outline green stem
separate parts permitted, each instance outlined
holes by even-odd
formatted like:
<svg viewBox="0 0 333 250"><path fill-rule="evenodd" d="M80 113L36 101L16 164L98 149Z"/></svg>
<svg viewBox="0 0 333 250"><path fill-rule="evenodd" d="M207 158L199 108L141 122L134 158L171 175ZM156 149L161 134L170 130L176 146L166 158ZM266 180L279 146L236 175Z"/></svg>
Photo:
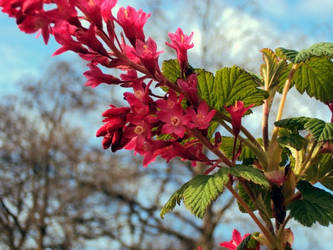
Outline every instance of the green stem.
<svg viewBox="0 0 333 250"><path fill-rule="evenodd" d="M304 160L302 165L305 164L298 176L296 180L297 183L303 176L304 176L306 172L312 165L316 159L320 152L319 148L318 147L315 153L313 153L317 145L317 141L316 143L315 141L310 149L310 150L306 159Z"/></svg>
<svg viewBox="0 0 333 250"><path fill-rule="evenodd" d="M262 218L265 223L267 228L273 233L274 231L273 225L270 219L266 216L266 212L262 210L258 204L258 203L252 191L244 180L239 180L239 181L243 187L247 194L249 196L256 208L259 212L260 217Z"/></svg>
<svg viewBox="0 0 333 250"><path fill-rule="evenodd" d="M263 150L261 145L260 145L256 139L252 140L247 140L243 138L240 136L238 136L238 138L241 142L242 143L251 149L253 153L257 156L262 165L264 169L267 169L268 164L268 160L266 154ZM219 123L228 131L232 134L233 134L232 128L225 123L224 120L220 119L219 118Z"/></svg>
<svg viewBox="0 0 333 250"><path fill-rule="evenodd" d="M276 120L277 121L281 120L285 104L287 96L291 83L292 79L297 68L298 64L294 64L292 67L292 68L289 73L288 77L285 83L283 91L282 96L279 107L277 115ZM279 128L280 127L274 127L271 143L275 142L276 139L278 134Z"/></svg>

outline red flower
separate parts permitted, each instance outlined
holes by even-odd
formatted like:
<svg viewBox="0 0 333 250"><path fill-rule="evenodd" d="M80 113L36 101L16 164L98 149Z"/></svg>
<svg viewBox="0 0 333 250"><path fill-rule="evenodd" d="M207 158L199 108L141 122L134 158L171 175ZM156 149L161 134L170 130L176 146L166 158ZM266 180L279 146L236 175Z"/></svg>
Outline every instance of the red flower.
<svg viewBox="0 0 333 250"><path fill-rule="evenodd" d="M186 126L187 126L190 119L188 116L184 115L183 110L180 104L177 103L174 107L172 111L160 111L158 114L158 118L165 123L162 128L162 133L167 134L173 134L178 136L181 138L183 137L186 130Z"/></svg>
<svg viewBox="0 0 333 250"><path fill-rule="evenodd" d="M186 95L186 97L190 100L193 105L197 105L199 104L199 100L197 88L197 75L195 74L190 74L192 75L188 76L186 80L180 79L176 80L178 85L183 91Z"/></svg>
<svg viewBox="0 0 333 250"><path fill-rule="evenodd" d="M211 110L209 113L209 108L206 102L204 101L202 101L197 110L197 114L193 109L189 109L187 112L187 114L191 120L189 124L190 129L191 128L206 129L209 127L210 123L216 112L216 110Z"/></svg>
<svg viewBox="0 0 333 250"><path fill-rule="evenodd" d="M150 16L152 14L147 14L140 9L137 12L133 7L129 6L126 9L123 7L120 8L117 14L117 18L119 23L122 27L124 31L126 36L132 45L135 46L137 40L145 41L145 36L143 31L143 27L147 20Z"/></svg>
<svg viewBox="0 0 333 250"><path fill-rule="evenodd" d="M88 50L84 47L83 46L81 42L77 42L71 37L74 36L77 29L77 27L73 25L72 25L66 21L62 21L57 23L53 29L53 34L57 42L63 46L57 50L52 54L54 55L58 55L68 50L71 50L77 53L81 53L84 54L88 53Z"/></svg>
<svg viewBox="0 0 333 250"><path fill-rule="evenodd" d="M237 101L234 105L226 107L225 105L225 109L230 113L232 121L232 126L233 132L235 137L237 137L240 131L241 125L241 120L242 118L249 109L255 105L253 104L249 105L248 107L244 107L244 103L241 101Z"/></svg>
<svg viewBox="0 0 333 250"><path fill-rule="evenodd" d="M220 243L220 246L224 247L230 250L236 250L238 246L244 239L250 235L251 234L245 234L242 238L240 232L238 230L234 229L232 235L232 240L228 242L224 242Z"/></svg>
<svg viewBox="0 0 333 250"><path fill-rule="evenodd" d="M128 142L122 135L122 129L125 125L127 121L126 118L127 113L131 110L127 107L122 107L118 108L111 104L111 109L106 110L102 115L107 118L103 119L104 125L101 126L96 133L96 136L99 137L103 136L104 138L102 144L104 149L111 147L112 151L114 152L124 147Z"/></svg>
<svg viewBox="0 0 333 250"><path fill-rule="evenodd" d="M80 9L91 22L100 29L103 29L102 23L102 19L101 10L100 6L103 1L101 0L69 0L71 4L75 5L76 7Z"/></svg>
<svg viewBox="0 0 333 250"><path fill-rule="evenodd" d="M103 0L100 5L102 16L105 22L110 21L113 19L111 11L114 6L116 5L117 1L118 0Z"/></svg>
<svg viewBox="0 0 333 250"><path fill-rule="evenodd" d="M163 51L157 51L157 47L156 43L153 39L149 38L148 37L148 41L146 43L140 40L136 40L136 53L137 55L140 59L142 63L146 68L152 75L155 75L156 70L157 71L159 72L158 58L159 56Z"/></svg>
<svg viewBox="0 0 333 250"><path fill-rule="evenodd" d="M75 33L75 35L78 41L86 45L92 50L100 55L105 56L107 57L108 55L107 51L105 49L102 44L96 37L96 34L95 27L92 23L92 25L90 25L89 29L78 29Z"/></svg>
<svg viewBox="0 0 333 250"><path fill-rule="evenodd" d="M111 75L105 74L96 66L92 64L89 65L90 70L85 72L84 71L84 76L88 79L86 83L84 84L87 86L95 87L102 83L111 84L118 84L122 82L121 80Z"/></svg>
<svg viewBox="0 0 333 250"><path fill-rule="evenodd" d="M191 48L193 48L194 44L192 43L191 42L193 36L193 32L188 36L184 35L184 34L181 28L178 28L176 32L177 33L170 33L168 34L171 41L171 43L166 42L166 45L176 50L177 53L177 57L181 68L184 73L188 66L187 50Z"/></svg>

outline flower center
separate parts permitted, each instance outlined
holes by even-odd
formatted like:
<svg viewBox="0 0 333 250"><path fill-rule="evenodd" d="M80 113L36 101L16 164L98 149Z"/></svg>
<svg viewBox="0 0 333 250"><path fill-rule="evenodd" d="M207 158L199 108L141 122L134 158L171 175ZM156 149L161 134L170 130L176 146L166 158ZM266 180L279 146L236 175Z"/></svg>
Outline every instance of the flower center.
<svg viewBox="0 0 333 250"><path fill-rule="evenodd" d="M174 126L179 126L181 122L179 118L177 116L173 116L171 119L171 124Z"/></svg>
<svg viewBox="0 0 333 250"><path fill-rule="evenodd" d="M142 90L138 90L134 92L136 98L137 97L138 99L142 99L143 95L144 97L144 92Z"/></svg>
<svg viewBox="0 0 333 250"><path fill-rule="evenodd" d="M144 132L144 128L140 125L139 125L135 127L134 132L138 135L142 134Z"/></svg>

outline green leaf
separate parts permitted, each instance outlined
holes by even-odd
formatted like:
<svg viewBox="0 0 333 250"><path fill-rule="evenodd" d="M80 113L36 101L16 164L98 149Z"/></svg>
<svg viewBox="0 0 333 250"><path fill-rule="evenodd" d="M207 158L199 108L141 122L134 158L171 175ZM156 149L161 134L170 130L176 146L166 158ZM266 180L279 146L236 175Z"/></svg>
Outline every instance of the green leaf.
<svg viewBox="0 0 333 250"><path fill-rule="evenodd" d="M297 117L293 118L289 118L280 120L275 122L275 126L284 128L288 129L292 131L298 132L299 130L303 130L305 129L304 126L306 122L307 122L312 119L311 118L305 117Z"/></svg>
<svg viewBox="0 0 333 250"><path fill-rule="evenodd" d="M294 63L298 63L303 62L311 58L312 57L317 57L326 56L332 58L333 56L333 43L325 42L322 42L314 44L312 46L306 49L299 51L282 48L278 48L276 49L276 53L282 58L286 59Z"/></svg>
<svg viewBox="0 0 333 250"><path fill-rule="evenodd" d="M275 53L281 58L286 59L284 60L289 60L290 62L294 62L296 57L298 53L298 51L290 49L286 49L281 47L276 49L275 48Z"/></svg>
<svg viewBox="0 0 333 250"><path fill-rule="evenodd" d="M188 183L185 183L184 185L173 194L162 208L160 214L160 216L163 220L165 214L170 212L175 208L176 204L180 205L180 204L183 199L183 195L184 191L187 187Z"/></svg>
<svg viewBox="0 0 333 250"><path fill-rule="evenodd" d="M329 189L333 191L333 158L332 154L323 154L319 157L318 161L309 168L306 173L306 180L307 180L313 183L319 182L324 186Z"/></svg>
<svg viewBox="0 0 333 250"><path fill-rule="evenodd" d="M296 117L298 118L290 118L281 120L274 123L275 125L279 127L286 128L296 133L300 130L308 130L313 135L316 140L320 142L327 141L332 141L333 139L333 123L323 121L316 118L300 117Z"/></svg>
<svg viewBox="0 0 333 250"><path fill-rule="evenodd" d="M306 145L306 141L303 137L298 134L290 133L285 129L281 129L279 132L279 136L278 141L281 146L290 146L296 149L296 150L300 150Z"/></svg>
<svg viewBox="0 0 333 250"><path fill-rule="evenodd" d="M238 159L236 160L242 161L242 164L247 165L251 165L256 158L256 156L249 147L248 147L243 144L242 147L242 151ZM232 137L222 137L222 142L220 147L223 152L225 153L228 158L232 158L234 138ZM240 142L238 139L236 146L237 150L239 148Z"/></svg>
<svg viewBox="0 0 333 250"><path fill-rule="evenodd" d="M313 186L309 183L305 181L300 181L297 185L298 190L302 193L303 200L297 200L291 203L287 208L291 210L290 213L291 217L295 218L299 222L304 225L310 227L316 222L324 226L327 226L331 223L333 223L333 195L321 189L317 188Z"/></svg>
<svg viewBox="0 0 333 250"><path fill-rule="evenodd" d="M331 60L326 57L312 57L308 60L300 63L293 77L293 82L294 80L296 88L302 95L305 91L310 97L314 97L322 102L326 102L331 101L333 94L333 64Z"/></svg>
<svg viewBox="0 0 333 250"><path fill-rule="evenodd" d="M327 123L321 120L314 118L313 118L304 124L304 128L310 131L315 138L316 139L320 142L323 141L332 141L333 139L333 123Z"/></svg>
<svg viewBox="0 0 333 250"><path fill-rule="evenodd" d="M163 207L160 213L161 218L163 218L165 214L173 210L177 203L179 205L182 200L187 208L195 215L202 219L208 206L222 193L224 189L224 185L229 181L229 175L228 177L229 169L227 168L221 168L218 172L213 175L200 175L196 176L188 182L184 184L181 188L174 193L168 201Z"/></svg>
<svg viewBox="0 0 333 250"><path fill-rule="evenodd" d="M202 70L198 70L198 77L197 75L198 81L198 92L199 96L205 100L210 105L208 106L214 107L218 97L214 92L214 77L213 73L206 71Z"/></svg>
<svg viewBox="0 0 333 250"><path fill-rule="evenodd" d="M333 57L333 43L323 42L319 42L321 43L317 43L306 49L300 50L297 55L294 62L296 63L303 62L315 56L318 57L325 56L329 57Z"/></svg>
<svg viewBox="0 0 333 250"><path fill-rule="evenodd" d="M216 130L219 125L219 123L215 121L212 121L210 124L209 129L208 127L207 138L210 139L213 137L213 136Z"/></svg>
<svg viewBox="0 0 333 250"><path fill-rule="evenodd" d="M230 168L230 174L234 175L232 176L240 177L246 180L265 187L269 187L269 184L264 175L261 171L250 166L238 165L234 166L236 167Z"/></svg>
<svg viewBox="0 0 333 250"><path fill-rule="evenodd" d="M162 72L165 77L171 82L175 83L179 77L180 79L181 77L181 69L177 59L171 59L169 60L163 61L162 66Z"/></svg>
<svg viewBox="0 0 333 250"><path fill-rule="evenodd" d="M255 199L258 206L260 210L270 218L272 213L270 202L270 193L268 188L265 188L259 185L246 181L245 180L245 184L249 187L252 192L253 198ZM257 209L251 198L249 196L242 185L238 182L238 193L240 196L247 204L252 211L256 211ZM247 213L247 211L241 206L239 202L238 203L239 210L243 213Z"/></svg>
<svg viewBox="0 0 333 250"><path fill-rule="evenodd" d="M200 96L212 107L213 107L219 111L224 111L224 105L230 106L236 102L234 101L242 100L246 106L251 104L255 104L257 106L262 104L264 99L268 97L268 93L266 91L259 89L260 85L257 78L253 75L242 69L236 66L230 67L232 68L226 67L221 69L217 71L214 78L212 73L206 71L200 70L196 71L199 73L198 78L198 91Z"/></svg>
<svg viewBox="0 0 333 250"><path fill-rule="evenodd" d="M253 250L258 249L259 242L254 238L253 239L252 235L248 235L237 247L236 250ZM254 233L258 235L260 234L258 233Z"/></svg>
<svg viewBox="0 0 333 250"><path fill-rule="evenodd" d="M188 186L184 192L184 204L192 213L202 219L208 206L223 192L224 186L228 181L229 179L226 171L222 172L220 168L220 171L216 174L208 176L206 175L197 176L190 181Z"/></svg>
<svg viewBox="0 0 333 250"><path fill-rule="evenodd" d="M288 79L290 71L291 71L293 64L291 63L290 62L287 66L282 69L278 80L277 87L277 91L280 93L282 93L283 89L287 79ZM292 80L290 85L290 89L294 86L295 82Z"/></svg>

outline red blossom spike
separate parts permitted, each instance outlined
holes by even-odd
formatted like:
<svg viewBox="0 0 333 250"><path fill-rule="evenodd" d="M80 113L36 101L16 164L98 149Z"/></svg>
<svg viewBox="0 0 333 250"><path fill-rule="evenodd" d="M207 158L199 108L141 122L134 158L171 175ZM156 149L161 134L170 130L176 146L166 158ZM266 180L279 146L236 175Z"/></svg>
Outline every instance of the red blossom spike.
<svg viewBox="0 0 333 250"><path fill-rule="evenodd" d="M166 41L166 45L176 50L178 61L182 70L182 72L186 72L186 70L188 67L188 63L187 50L192 48L195 46L194 45L191 41L193 36L193 32L188 36L184 34L181 28L178 28L176 32L174 33L170 33L168 34L171 41L171 43L167 42Z"/></svg>
<svg viewBox="0 0 333 250"><path fill-rule="evenodd" d="M122 27L124 31L126 36L132 45L134 46L136 45L136 41L139 40L144 42L145 40L145 36L143 30L143 28L146 22L150 16L151 14L144 13L140 8L137 12L133 7L129 6L126 9L123 7L120 8L117 14L117 20Z"/></svg>

